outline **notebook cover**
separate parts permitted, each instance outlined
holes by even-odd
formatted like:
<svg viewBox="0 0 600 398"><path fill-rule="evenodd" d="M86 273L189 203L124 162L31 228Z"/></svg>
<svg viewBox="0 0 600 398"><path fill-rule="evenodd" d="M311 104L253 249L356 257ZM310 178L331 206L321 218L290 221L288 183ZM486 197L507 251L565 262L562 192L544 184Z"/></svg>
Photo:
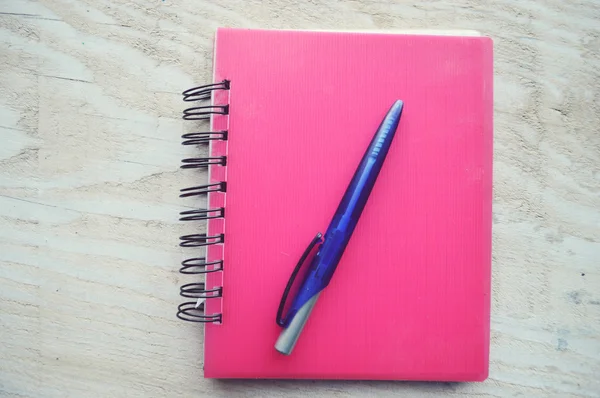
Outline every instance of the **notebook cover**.
<svg viewBox="0 0 600 398"><path fill-rule="evenodd" d="M208 247L207 260L224 259L224 272L207 274L207 287L223 286L223 299L208 299L206 313L223 312L222 324L207 324L205 332L204 376L211 378L309 378L474 381L487 378L490 320L491 219L492 187L492 42L489 38L360 33L219 29L216 36L214 81L231 80L231 90L214 93L214 104L230 104L230 115L212 117L213 130L229 130L229 141L215 141L211 146L211 156L227 155L227 167L211 166L210 182L227 181L227 192L209 194L211 208L225 206L225 218L209 221L208 234L224 233L224 244ZM293 267L316 232L324 232L364 152L386 111L397 98L406 103L398 132L365 209L329 286L322 294L291 356L282 356L273 346L281 330L274 322L279 302Z"/></svg>

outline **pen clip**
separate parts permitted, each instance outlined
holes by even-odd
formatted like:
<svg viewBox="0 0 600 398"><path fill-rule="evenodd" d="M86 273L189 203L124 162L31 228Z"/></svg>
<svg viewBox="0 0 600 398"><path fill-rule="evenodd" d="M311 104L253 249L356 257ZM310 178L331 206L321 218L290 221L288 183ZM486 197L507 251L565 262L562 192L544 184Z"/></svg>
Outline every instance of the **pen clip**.
<svg viewBox="0 0 600 398"><path fill-rule="evenodd" d="M287 322L287 317L284 319L282 319L283 313L287 299L293 284L303 264L313 249L316 245L322 242L322 234L319 232L313 239L308 246L300 258L292 273L283 293L278 309L276 318L276 322L279 326L284 327Z"/></svg>

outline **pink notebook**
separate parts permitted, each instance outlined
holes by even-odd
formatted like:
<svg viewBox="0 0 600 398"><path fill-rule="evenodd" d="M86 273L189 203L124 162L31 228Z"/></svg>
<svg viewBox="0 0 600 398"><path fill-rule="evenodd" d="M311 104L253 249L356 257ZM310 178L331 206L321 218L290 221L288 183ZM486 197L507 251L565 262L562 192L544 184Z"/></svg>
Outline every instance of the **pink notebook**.
<svg viewBox="0 0 600 398"><path fill-rule="evenodd" d="M214 82L229 81L211 91L211 131L225 133L211 136L209 167L210 183L209 208L220 209L208 223L206 254L206 275L205 328L204 376L210 378L297 378L483 381L488 375L490 315L493 95L492 41L485 37L400 34L219 29L215 37ZM404 100L404 110L394 142L363 213L329 286L324 290L291 356L283 356L273 348L281 329L275 322L278 306L288 278L304 249L317 232L324 232L364 152L385 113L396 99Z"/></svg>

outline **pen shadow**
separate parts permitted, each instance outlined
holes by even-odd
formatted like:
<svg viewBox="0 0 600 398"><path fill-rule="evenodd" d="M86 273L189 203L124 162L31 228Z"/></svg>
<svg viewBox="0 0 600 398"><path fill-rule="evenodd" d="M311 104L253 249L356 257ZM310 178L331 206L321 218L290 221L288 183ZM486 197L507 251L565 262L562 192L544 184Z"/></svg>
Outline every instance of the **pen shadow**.
<svg viewBox="0 0 600 398"><path fill-rule="evenodd" d="M219 379L213 381L215 390L234 396L241 393L250 395L257 394L257 396L275 395L283 393L293 393L303 397L306 393L317 394L322 393L328 396L342 393L360 396L377 396L381 394L406 392L412 396L415 392L437 395L448 393L457 393L469 388L472 383L460 382L428 382L420 381L348 380L305 380L277 379Z"/></svg>

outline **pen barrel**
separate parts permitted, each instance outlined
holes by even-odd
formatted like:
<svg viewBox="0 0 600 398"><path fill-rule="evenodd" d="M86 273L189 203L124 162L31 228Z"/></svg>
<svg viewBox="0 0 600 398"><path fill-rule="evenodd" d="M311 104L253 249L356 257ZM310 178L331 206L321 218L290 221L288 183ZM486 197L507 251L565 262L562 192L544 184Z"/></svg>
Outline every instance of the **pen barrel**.
<svg viewBox="0 0 600 398"><path fill-rule="evenodd" d="M348 215L352 217L355 224L360 216L375 183L390 148L398 126L403 107L403 101L397 100L390 108L376 131L357 168L339 205L335 215Z"/></svg>
<svg viewBox="0 0 600 398"><path fill-rule="evenodd" d="M367 202L390 148L398 126L403 107L403 102L399 100L393 104L380 124L362 158L353 177L346 190L324 237L323 252L334 252L328 256L331 260L323 262L326 269L322 274L326 285L332 275L355 228Z"/></svg>
<svg viewBox="0 0 600 398"><path fill-rule="evenodd" d="M277 351L285 355L290 355L315 305L320 293L317 293L300 308L287 327L283 329L275 345Z"/></svg>

